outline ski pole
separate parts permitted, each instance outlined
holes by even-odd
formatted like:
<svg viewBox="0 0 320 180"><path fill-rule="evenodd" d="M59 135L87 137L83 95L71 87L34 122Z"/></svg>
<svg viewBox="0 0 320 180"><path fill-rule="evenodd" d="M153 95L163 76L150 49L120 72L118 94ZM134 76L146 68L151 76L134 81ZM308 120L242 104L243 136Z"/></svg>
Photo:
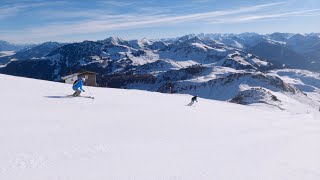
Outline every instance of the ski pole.
<svg viewBox="0 0 320 180"><path fill-rule="evenodd" d="M89 92L91 97L94 98L90 90L89 86L87 86L87 88Z"/></svg>

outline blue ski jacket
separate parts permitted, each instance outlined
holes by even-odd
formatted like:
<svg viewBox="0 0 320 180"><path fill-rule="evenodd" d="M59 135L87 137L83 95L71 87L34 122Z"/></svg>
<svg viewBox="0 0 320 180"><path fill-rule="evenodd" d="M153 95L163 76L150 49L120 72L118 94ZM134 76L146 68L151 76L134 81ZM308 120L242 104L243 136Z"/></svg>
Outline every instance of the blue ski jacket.
<svg viewBox="0 0 320 180"><path fill-rule="evenodd" d="M73 85L73 90L75 90L75 91L79 89L79 87L81 91L85 92L82 87L84 84L83 80L81 79L79 80L78 81L78 82Z"/></svg>

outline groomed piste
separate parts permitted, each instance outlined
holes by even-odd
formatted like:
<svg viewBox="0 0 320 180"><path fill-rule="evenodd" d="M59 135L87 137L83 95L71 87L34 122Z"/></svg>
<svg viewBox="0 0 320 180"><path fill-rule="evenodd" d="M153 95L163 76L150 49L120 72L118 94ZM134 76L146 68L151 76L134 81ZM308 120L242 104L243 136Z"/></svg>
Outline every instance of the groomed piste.
<svg viewBox="0 0 320 180"><path fill-rule="evenodd" d="M261 179L272 180L320 180L320 117L319 112L315 111L295 113L289 111L257 105L246 106L225 102L198 98L199 102L190 107L185 105L190 102L191 96L180 94L165 94L135 90L126 90L103 88L89 88L96 99L67 97L73 93L71 85L4 75L0 75L0 180L99 180L103 179L136 180L254 180Z"/></svg>

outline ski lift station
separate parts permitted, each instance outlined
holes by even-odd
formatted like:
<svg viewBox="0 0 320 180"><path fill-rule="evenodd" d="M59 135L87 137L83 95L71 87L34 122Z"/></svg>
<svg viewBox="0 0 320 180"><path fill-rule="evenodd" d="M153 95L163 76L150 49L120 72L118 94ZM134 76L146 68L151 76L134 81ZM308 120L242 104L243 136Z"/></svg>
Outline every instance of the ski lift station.
<svg viewBox="0 0 320 180"><path fill-rule="evenodd" d="M72 84L78 79L81 77L85 77L86 80L85 85L92 86L98 86L97 81L96 83L96 79L97 73L88 71L84 71L82 72L76 73L65 76L61 78L64 82L68 84Z"/></svg>

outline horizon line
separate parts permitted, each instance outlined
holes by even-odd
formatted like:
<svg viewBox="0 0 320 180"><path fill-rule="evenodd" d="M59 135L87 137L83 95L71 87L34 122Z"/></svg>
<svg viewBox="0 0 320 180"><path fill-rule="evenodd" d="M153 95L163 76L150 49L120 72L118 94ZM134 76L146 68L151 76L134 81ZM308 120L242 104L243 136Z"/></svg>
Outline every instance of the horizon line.
<svg viewBox="0 0 320 180"><path fill-rule="evenodd" d="M286 34L291 34L295 35L299 34L302 35L306 35L319 34L320 37L320 32L307 32L303 33L299 32L281 32L277 31L270 33L263 33L251 32L245 31L247 32L235 33L228 32L224 33L217 32L205 33L206 32L198 33L190 33L178 36L170 37L150 38L146 37L138 38L125 38L121 36L107 36L106 38L102 39L84 39L76 41L57 41L53 40L37 42L21 42L19 43L6 40L2 39L0 39L0 42L5 42L14 45L19 45L19 46L23 45L27 46L28 45L38 45L50 42L65 43L79 43L87 41L101 41L110 38L119 38L123 40L129 41L136 40L148 39L149 40L159 40L172 39L179 38L184 36L193 35L198 36L203 34L206 35L211 35L209 34L215 35L213 34L222 35L233 35L250 34L265 35L269 35L277 33Z"/></svg>

